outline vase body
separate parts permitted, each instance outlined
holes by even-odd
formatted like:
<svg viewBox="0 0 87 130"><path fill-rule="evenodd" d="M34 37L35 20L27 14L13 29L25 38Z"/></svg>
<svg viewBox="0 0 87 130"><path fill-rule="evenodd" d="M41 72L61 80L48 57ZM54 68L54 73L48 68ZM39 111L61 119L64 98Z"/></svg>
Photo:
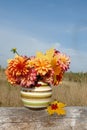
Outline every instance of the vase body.
<svg viewBox="0 0 87 130"><path fill-rule="evenodd" d="M52 95L52 88L50 86L46 85L45 86L41 86L32 88L23 88L20 93L21 93L21 99L25 107L38 109L39 108L45 108L50 104Z"/></svg>

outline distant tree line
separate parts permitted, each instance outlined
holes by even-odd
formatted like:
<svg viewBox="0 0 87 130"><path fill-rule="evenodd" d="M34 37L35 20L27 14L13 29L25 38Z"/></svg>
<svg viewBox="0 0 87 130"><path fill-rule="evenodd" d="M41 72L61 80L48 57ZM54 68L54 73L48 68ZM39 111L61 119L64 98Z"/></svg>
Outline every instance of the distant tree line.
<svg viewBox="0 0 87 130"><path fill-rule="evenodd" d="M3 68L0 64L0 71L4 71L6 69L4 68Z"/></svg>
<svg viewBox="0 0 87 130"><path fill-rule="evenodd" d="M78 73L72 72L66 72L64 75L64 80L72 81L77 82L87 82L87 72L83 73L84 72L76 72Z"/></svg>

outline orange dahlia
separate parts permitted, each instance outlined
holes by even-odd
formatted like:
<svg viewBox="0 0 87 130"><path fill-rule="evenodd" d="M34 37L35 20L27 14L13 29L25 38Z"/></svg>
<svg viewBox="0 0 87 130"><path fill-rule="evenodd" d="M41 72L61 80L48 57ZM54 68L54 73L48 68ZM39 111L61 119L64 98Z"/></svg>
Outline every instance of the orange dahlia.
<svg viewBox="0 0 87 130"><path fill-rule="evenodd" d="M8 66L5 72L9 82L11 82L11 84L13 84L20 81L20 77L21 77L27 74L28 72L28 66L27 57L17 56L13 59L12 59L8 62Z"/></svg>

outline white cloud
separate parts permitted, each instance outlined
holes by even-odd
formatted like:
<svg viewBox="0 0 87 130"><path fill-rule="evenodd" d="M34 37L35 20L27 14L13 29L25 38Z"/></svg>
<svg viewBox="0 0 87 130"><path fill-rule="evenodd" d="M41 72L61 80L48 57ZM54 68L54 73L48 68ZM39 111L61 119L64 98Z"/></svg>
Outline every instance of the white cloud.
<svg viewBox="0 0 87 130"><path fill-rule="evenodd" d="M87 26L83 27L81 27L80 26L79 31L87 31Z"/></svg>
<svg viewBox="0 0 87 130"><path fill-rule="evenodd" d="M19 53L24 55L31 56L29 55L33 55L37 52L35 51L42 51L44 52L48 49L52 47L53 47L66 54L70 56L71 61L70 70L73 71L87 71L87 54L86 52L84 53L71 48L64 48L59 42L53 43L48 43L41 41L34 37L32 37L27 34L27 35L20 32L21 31L15 30L10 30L2 29L4 30L0 30L0 65L5 66L6 66L7 62L7 59L12 57L14 56L10 50L15 47L17 48Z"/></svg>
<svg viewBox="0 0 87 130"><path fill-rule="evenodd" d="M65 52L68 52L68 55L70 55L71 62L70 69L72 71L76 71L79 72L77 71L82 72L87 72L87 59L86 61L87 57L87 53L85 52L86 53L83 52L71 49L69 49Z"/></svg>

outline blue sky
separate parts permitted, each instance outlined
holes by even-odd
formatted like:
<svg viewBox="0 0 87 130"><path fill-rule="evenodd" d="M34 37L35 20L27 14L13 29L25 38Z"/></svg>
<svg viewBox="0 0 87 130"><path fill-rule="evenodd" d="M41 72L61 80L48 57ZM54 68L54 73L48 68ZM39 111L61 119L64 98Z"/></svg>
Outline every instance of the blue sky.
<svg viewBox="0 0 87 130"><path fill-rule="evenodd" d="M34 55L37 51L41 51L46 52L44 51L52 47L53 47L66 54L70 56L71 60L70 71L79 72L87 72L87 20L87 1L85 0L0 0L0 65L6 67L7 63L7 59L10 58L14 57L14 56L10 50L15 47L16 47L20 54L27 55L27 56Z"/></svg>

